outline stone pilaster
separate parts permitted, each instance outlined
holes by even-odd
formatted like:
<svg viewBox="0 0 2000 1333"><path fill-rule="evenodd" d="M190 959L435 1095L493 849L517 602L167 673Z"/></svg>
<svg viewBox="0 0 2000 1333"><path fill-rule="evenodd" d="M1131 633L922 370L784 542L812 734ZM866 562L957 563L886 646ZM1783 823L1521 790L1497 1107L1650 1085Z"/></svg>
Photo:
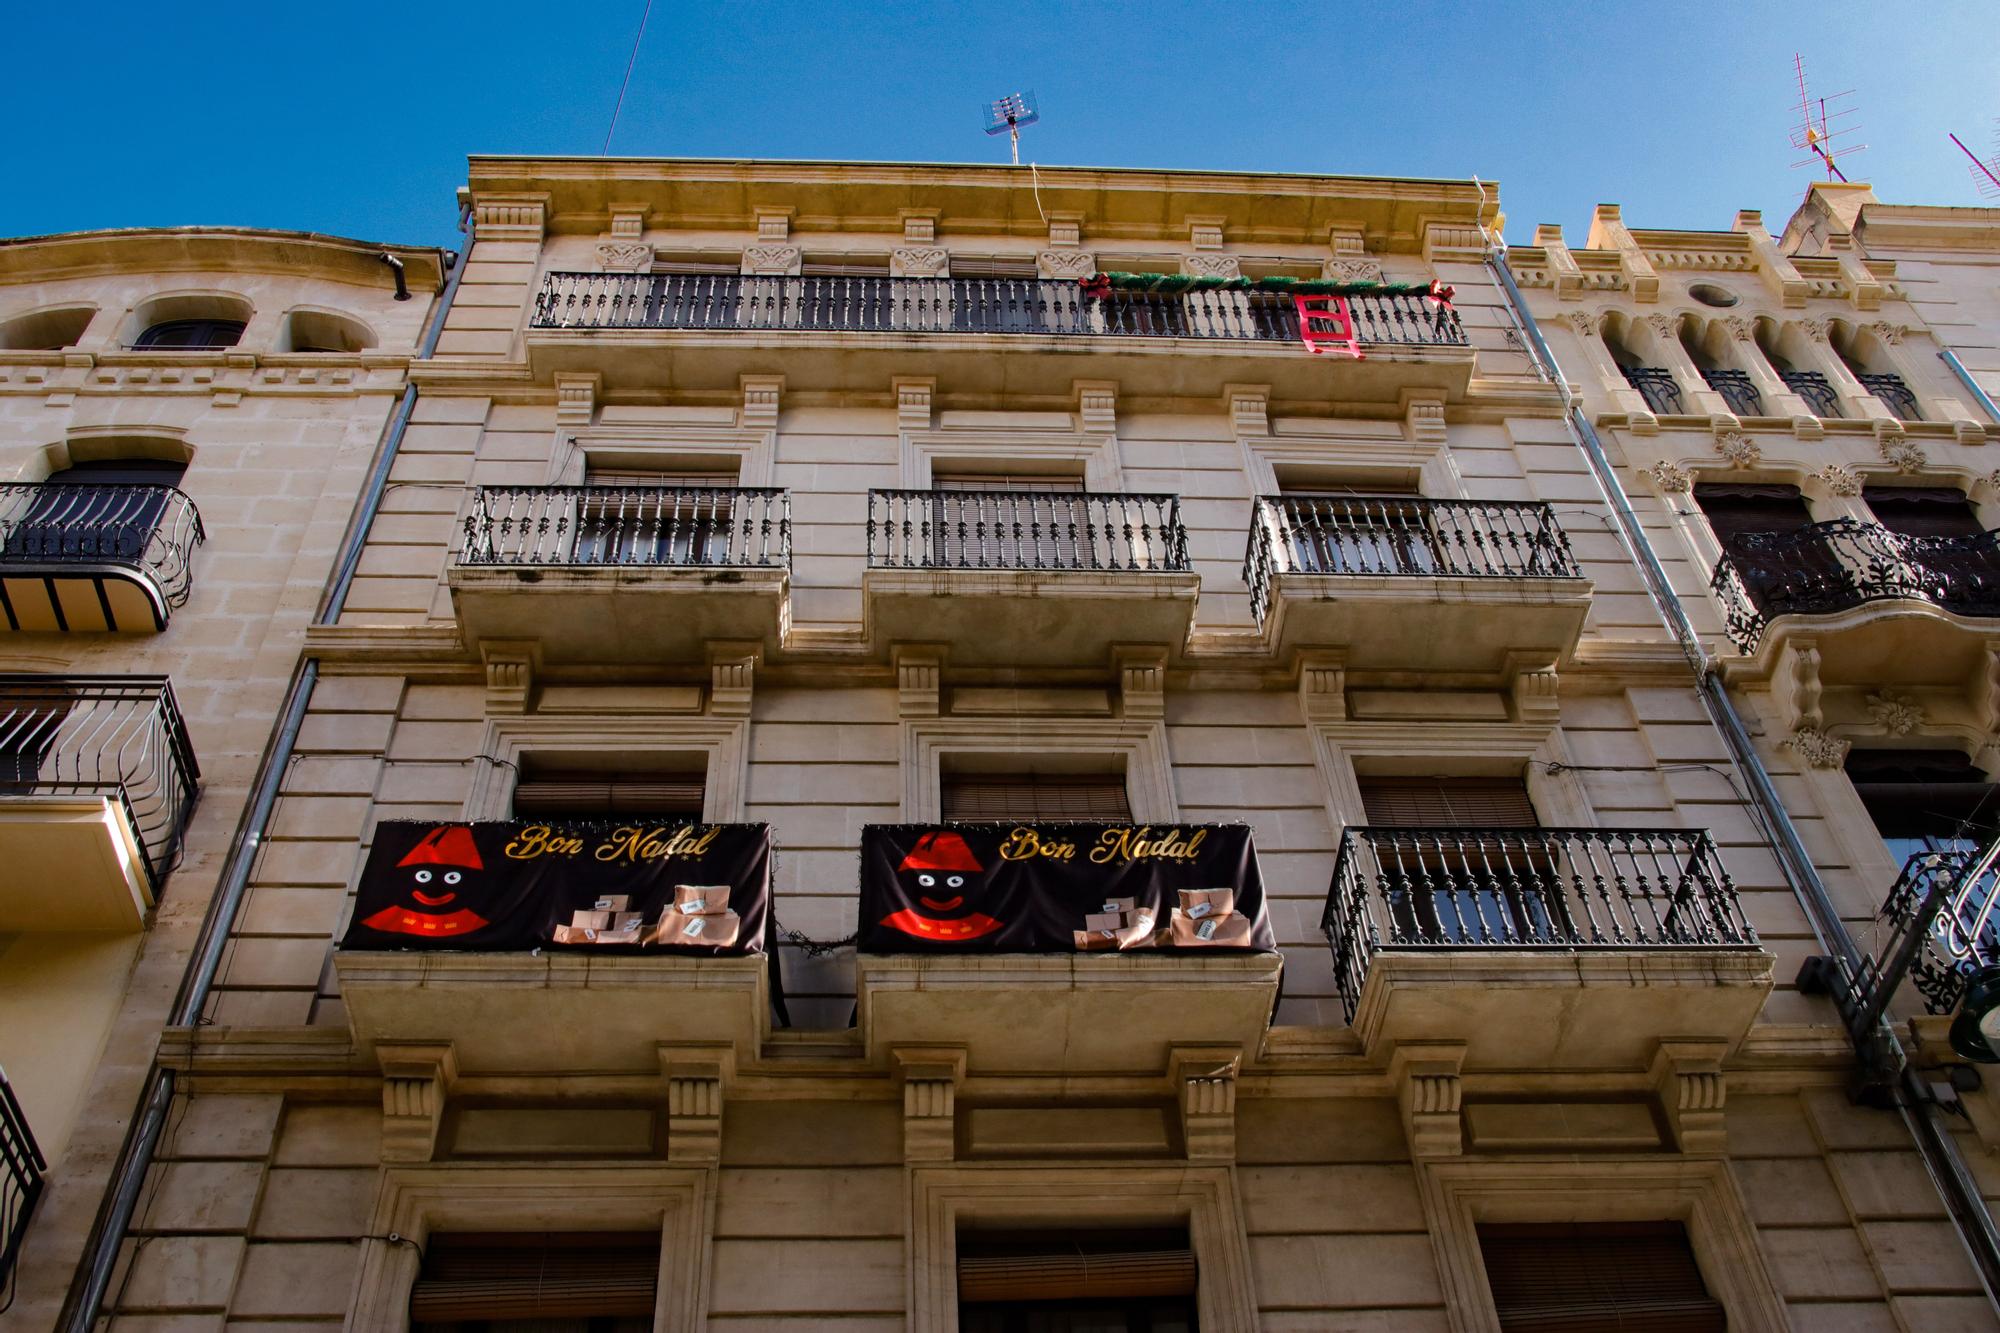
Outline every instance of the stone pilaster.
<svg viewBox="0 0 2000 1333"><path fill-rule="evenodd" d="M1399 1046L1392 1057L1389 1073L1395 1087L1412 1157L1459 1156L1464 1150L1461 1071L1467 1047L1454 1043L1412 1043Z"/></svg>
<svg viewBox="0 0 2000 1333"><path fill-rule="evenodd" d="M659 1052L666 1104L668 1131L667 1157L670 1162L710 1166L719 1161L726 1090L733 1071L733 1052L727 1047L660 1045Z"/></svg>
<svg viewBox="0 0 2000 1333"><path fill-rule="evenodd" d="M956 1091L965 1078L966 1054L961 1048L898 1048L892 1053L904 1091L904 1144L906 1161L920 1163L952 1161L956 1150Z"/></svg>
<svg viewBox="0 0 2000 1333"><path fill-rule="evenodd" d="M424 1162L432 1159L447 1099L458 1074L452 1043L435 1043L377 1043L376 1052L383 1074L383 1108L382 1157L385 1162Z"/></svg>
<svg viewBox="0 0 2000 1333"><path fill-rule="evenodd" d="M1661 1105L1680 1151L1687 1154L1722 1154L1727 1146L1724 1116L1726 1081L1720 1064L1726 1048L1722 1042L1662 1040L1652 1066L1652 1077Z"/></svg>
<svg viewBox="0 0 2000 1333"><path fill-rule="evenodd" d="M1170 1077L1175 1088L1187 1157L1195 1161L1233 1161L1236 1155L1235 1107L1242 1052L1234 1047L1177 1048L1170 1058Z"/></svg>

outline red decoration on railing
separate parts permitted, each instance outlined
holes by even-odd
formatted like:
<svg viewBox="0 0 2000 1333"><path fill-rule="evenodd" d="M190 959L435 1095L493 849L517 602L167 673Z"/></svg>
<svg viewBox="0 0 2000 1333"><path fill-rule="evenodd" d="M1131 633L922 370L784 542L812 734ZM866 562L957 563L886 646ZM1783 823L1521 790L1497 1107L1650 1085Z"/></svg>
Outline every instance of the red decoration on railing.
<svg viewBox="0 0 2000 1333"><path fill-rule="evenodd" d="M1353 324L1352 313L1344 296L1294 296L1299 318L1299 333L1301 341L1312 354L1319 355L1329 348L1355 359L1364 359Z"/></svg>

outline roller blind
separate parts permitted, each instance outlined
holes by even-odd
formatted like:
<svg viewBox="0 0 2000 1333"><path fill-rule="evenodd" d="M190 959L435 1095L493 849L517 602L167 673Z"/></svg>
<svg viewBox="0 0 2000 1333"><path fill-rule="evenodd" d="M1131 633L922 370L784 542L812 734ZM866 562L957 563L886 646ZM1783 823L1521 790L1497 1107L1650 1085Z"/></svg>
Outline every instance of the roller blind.
<svg viewBox="0 0 2000 1333"><path fill-rule="evenodd" d="M1539 822L1524 782L1518 777L1363 777L1359 779L1367 823L1373 826L1432 828L1441 827L1489 828L1536 827Z"/></svg>
<svg viewBox="0 0 2000 1333"><path fill-rule="evenodd" d="M1030 774L946 775L941 784L942 808L944 820L1004 820L1049 821L1076 820L1121 822L1133 819L1124 782L1121 775L1091 774L1034 775Z"/></svg>
<svg viewBox="0 0 2000 1333"><path fill-rule="evenodd" d="M1985 530L1965 492L1957 488L1907 487L1871 487L1864 488L1863 498L1877 520L1889 530L1911 537L1950 537L1979 536Z"/></svg>
<svg viewBox="0 0 2000 1333"><path fill-rule="evenodd" d="M513 806L516 816L647 814L701 817L705 792L705 775L700 773L633 773L547 770L525 774L515 789Z"/></svg>
<svg viewBox="0 0 2000 1333"><path fill-rule="evenodd" d="M933 489L959 491L1039 492L1058 492L1081 493L1085 490L1083 477L1069 475L934 473Z"/></svg>
<svg viewBox="0 0 2000 1333"><path fill-rule="evenodd" d="M1785 485L1734 485L1705 483L1695 486L1694 497L1719 542L1727 550L1732 538L1747 533L1788 532L1810 526L1813 521L1811 512L1796 487Z"/></svg>
<svg viewBox="0 0 2000 1333"><path fill-rule="evenodd" d="M1501 1328L1507 1333L1723 1333L1727 1326L1724 1308L1708 1293L1683 1225L1668 1223L1492 1224L1478 1226L1478 1237Z"/></svg>
<svg viewBox="0 0 2000 1333"><path fill-rule="evenodd" d="M463 1233L431 1236L410 1301L410 1320L416 1327L479 1320L576 1319L607 1316L648 1317L654 1312L660 1252L659 1236L646 1233Z"/></svg>
<svg viewBox="0 0 2000 1333"><path fill-rule="evenodd" d="M1173 1249L1089 1254L1071 1253L962 1257L959 1261L959 1300L964 1303L1131 1299L1194 1295L1197 1284L1196 1260L1190 1249Z"/></svg>

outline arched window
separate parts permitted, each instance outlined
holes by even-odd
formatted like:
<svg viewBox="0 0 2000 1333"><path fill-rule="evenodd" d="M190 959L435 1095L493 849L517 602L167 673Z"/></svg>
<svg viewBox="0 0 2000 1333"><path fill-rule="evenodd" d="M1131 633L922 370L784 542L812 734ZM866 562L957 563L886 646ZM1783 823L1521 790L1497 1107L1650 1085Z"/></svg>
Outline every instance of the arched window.
<svg viewBox="0 0 2000 1333"><path fill-rule="evenodd" d="M25 313L0 323L0 350L58 350L72 346L80 341L95 312L93 307L73 307Z"/></svg>
<svg viewBox="0 0 2000 1333"><path fill-rule="evenodd" d="M1858 382L1884 404L1895 417L1907 421L1923 421L1916 397L1904 379L1896 372L1879 338L1871 332L1853 327L1842 321L1834 321L1829 332L1829 342Z"/></svg>
<svg viewBox="0 0 2000 1333"><path fill-rule="evenodd" d="M1811 360L1803 336L1794 328L1780 325L1769 319L1759 319L1755 326L1755 340L1758 348L1783 383L1801 398L1813 415L1823 418L1839 418L1845 415L1840 408L1838 394L1821 371L1799 368L1799 362Z"/></svg>
<svg viewBox="0 0 2000 1333"><path fill-rule="evenodd" d="M192 291L156 295L139 303L121 328L121 341L131 349L182 350L225 348L237 345L254 313L249 299L226 291Z"/></svg>
<svg viewBox="0 0 2000 1333"><path fill-rule="evenodd" d="M1642 350L1649 335L1638 325L1613 314L1604 321L1602 336L1607 350L1630 386L1640 394L1651 411L1658 414L1681 414L1686 411L1681 388L1670 370L1663 366L1648 364Z"/></svg>
<svg viewBox="0 0 2000 1333"><path fill-rule="evenodd" d="M1685 318L1679 322L1678 332L1680 344L1709 387L1722 396L1730 411L1740 417L1764 416L1760 390L1748 372L1730 363L1731 339L1727 329L1716 321Z"/></svg>
<svg viewBox="0 0 2000 1333"><path fill-rule="evenodd" d="M176 319L149 325L134 342L134 349L198 349L230 347L236 345L246 326L246 321L222 319Z"/></svg>
<svg viewBox="0 0 2000 1333"><path fill-rule="evenodd" d="M371 331L357 319L327 311L308 309L295 309L287 313L282 326L276 350L283 352L308 353L357 353L376 346L376 341Z"/></svg>

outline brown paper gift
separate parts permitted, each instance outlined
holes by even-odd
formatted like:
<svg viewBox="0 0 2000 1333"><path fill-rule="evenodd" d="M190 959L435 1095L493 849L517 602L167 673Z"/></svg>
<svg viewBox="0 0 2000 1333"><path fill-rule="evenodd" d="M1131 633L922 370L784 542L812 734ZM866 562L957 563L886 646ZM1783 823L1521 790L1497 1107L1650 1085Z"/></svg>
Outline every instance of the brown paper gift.
<svg viewBox="0 0 2000 1333"><path fill-rule="evenodd" d="M1151 911L1139 910L1131 914L1126 925L1118 931L1118 947L1122 950L1150 947L1156 933L1155 917Z"/></svg>
<svg viewBox="0 0 2000 1333"><path fill-rule="evenodd" d="M1121 945L1116 931L1085 930L1073 932L1075 950L1081 952L1112 951L1119 949Z"/></svg>
<svg viewBox="0 0 2000 1333"><path fill-rule="evenodd" d="M1171 928L1174 947L1247 947L1251 941L1252 924L1248 918L1239 915L1213 916L1196 919L1177 909L1172 915Z"/></svg>
<svg viewBox="0 0 2000 1333"><path fill-rule="evenodd" d="M593 911L574 911L570 925L575 929L603 930L611 927L613 914L609 911Z"/></svg>
<svg viewBox="0 0 2000 1333"><path fill-rule="evenodd" d="M615 913L625 913L629 911L630 895L608 895L598 897L593 904L594 910Z"/></svg>
<svg viewBox="0 0 2000 1333"><path fill-rule="evenodd" d="M1129 898L1103 899L1102 906L1098 909L1101 914L1125 914L1133 912L1137 906L1137 899Z"/></svg>
<svg viewBox="0 0 2000 1333"><path fill-rule="evenodd" d="M559 926L554 929L553 938L555 943L608 945L641 944L643 937L643 929L636 924L621 930L603 930L587 927Z"/></svg>
<svg viewBox="0 0 2000 1333"><path fill-rule="evenodd" d="M1234 891L1230 889L1179 890L1180 910L1196 921L1212 916L1228 916L1234 911Z"/></svg>
<svg viewBox="0 0 2000 1333"><path fill-rule="evenodd" d="M692 915L671 908L664 914L649 942L659 945L701 945L725 947L735 944L741 925L741 918L729 911Z"/></svg>
<svg viewBox="0 0 2000 1333"><path fill-rule="evenodd" d="M674 911L689 915L717 915L730 912L730 887L726 885L703 886L699 885L676 885Z"/></svg>

